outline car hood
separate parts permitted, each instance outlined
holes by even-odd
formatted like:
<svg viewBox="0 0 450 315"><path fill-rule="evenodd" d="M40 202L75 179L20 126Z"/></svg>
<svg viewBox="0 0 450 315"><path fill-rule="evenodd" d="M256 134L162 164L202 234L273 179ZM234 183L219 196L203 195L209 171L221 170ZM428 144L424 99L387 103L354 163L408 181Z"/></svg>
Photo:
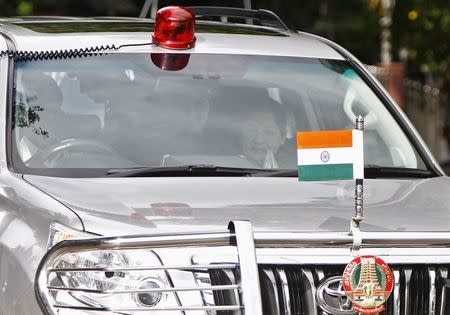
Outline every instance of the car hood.
<svg viewBox="0 0 450 315"><path fill-rule="evenodd" d="M295 178L210 177L130 178L59 178L25 175L25 180L57 199L79 215L84 224L86 231L108 236L184 232L226 230L229 221L241 219L250 220L255 230L274 231L278 230L317 231L348 231L349 221L354 212L354 183L350 181L312 182L300 182ZM362 225L362 231L450 231L450 180L447 176L427 179L381 179L365 180L365 218Z"/></svg>

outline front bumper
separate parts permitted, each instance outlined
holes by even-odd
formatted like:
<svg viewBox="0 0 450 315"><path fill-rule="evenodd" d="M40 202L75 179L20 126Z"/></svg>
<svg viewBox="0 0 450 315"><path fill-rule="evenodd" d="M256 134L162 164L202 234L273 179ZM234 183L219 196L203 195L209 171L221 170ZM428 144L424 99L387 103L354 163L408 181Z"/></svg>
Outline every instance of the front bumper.
<svg viewBox="0 0 450 315"><path fill-rule="evenodd" d="M304 301L304 313L309 314L323 314L316 302L315 291L319 282L330 273L326 270L338 270L353 258L350 251L354 237L344 232L254 232L249 221L235 221L230 223L228 231L208 233L161 235L131 237L97 238L65 241L54 246L43 259L38 270L35 289L38 300L45 313L56 314L63 310L73 310L131 314L148 311L167 314L213 314L291 314L295 314L293 300ZM167 307L144 307L128 308L102 307L91 305L61 305L49 291L61 290L55 287L50 290L49 276L54 270L53 262L65 253L92 250L138 249L151 249L161 258L162 266L152 268L165 271L170 278L170 287L160 289L176 295L178 305ZM450 233L426 233L384 232L380 233L362 233L363 242L359 254L379 256L393 267L396 287L391 298L392 314L400 314L408 310L408 298L412 300L418 297L405 297L411 281L405 281L405 274L417 272L414 266L425 266L416 273L425 274L423 281L430 288L422 295L426 301L427 314L445 314L448 269L450 261ZM105 266L96 272L116 272L119 270ZM309 287L299 286L294 293L295 282L306 282ZM190 274L191 284L187 286L185 272ZM267 294L271 282L273 291ZM206 273L209 279L201 280ZM302 287L306 292L300 292Z"/></svg>

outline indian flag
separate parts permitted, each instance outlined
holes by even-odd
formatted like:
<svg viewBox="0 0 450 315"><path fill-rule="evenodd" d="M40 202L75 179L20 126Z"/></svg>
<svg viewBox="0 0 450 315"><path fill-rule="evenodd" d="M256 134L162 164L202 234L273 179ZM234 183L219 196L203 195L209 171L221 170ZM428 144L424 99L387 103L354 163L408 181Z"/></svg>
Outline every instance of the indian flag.
<svg viewBox="0 0 450 315"><path fill-rule="evenodd" d="M360 179L364 178L363 132L363 130L338 130L340 131L297 132L298 168L299 181L316 181L333 180Z"/></svg>

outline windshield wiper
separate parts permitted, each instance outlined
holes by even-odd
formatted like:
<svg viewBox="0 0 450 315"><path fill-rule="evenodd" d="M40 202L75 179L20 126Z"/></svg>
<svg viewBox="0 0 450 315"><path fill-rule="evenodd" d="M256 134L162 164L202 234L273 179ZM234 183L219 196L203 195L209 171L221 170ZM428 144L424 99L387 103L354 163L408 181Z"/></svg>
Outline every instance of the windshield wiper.
<svg viewBox="0 0 450 315"><path fill-rule="evenodd" d="M276 172L276 170L269 170L245 168L225 167L210 165L183 165L185 166L161 167L144 167L136 168L112 169L107 172L106 176L111 177L166 177L205 176L247 176L259 173L265 173Z"/></svg>
<svg viewBox="0 0 450 315"><path fill-rule="evenodd" d="M366 165L364 173L365 173L365 178L428 178L436 176L430 171L425 169L406 168L396 167L386 167L375 165Z"/></svg>
<svg viewBox="0 0 450 315"><path fill-rule="evenodd" d="M386 167L374 165L366 165L364 173L365 173L365 178L371 179L378 178L428 178L436 176L428 170L422 169L407 168L393 167ZM280 170L282 171L266 172L261 172L253 174L250 174L250 176L261 177L298 177L298 170Z"/></svg>
<svg viewBox="0 0 450 315"><path fill-rule="evenodd" d="M224 167L211 165L182 165L184 166L162 167L147 167L116 169L112 169L107 172L106 176L111 177L183 177L190 176L194 177L223 176L241 176L264 177L298 177L298 170L292 170L257 169L247 168ZM371 179L378 178L429 178L435 175L428 170L420 169L393 167L385 167L374 165L365 165L365 178Z"/></svg>

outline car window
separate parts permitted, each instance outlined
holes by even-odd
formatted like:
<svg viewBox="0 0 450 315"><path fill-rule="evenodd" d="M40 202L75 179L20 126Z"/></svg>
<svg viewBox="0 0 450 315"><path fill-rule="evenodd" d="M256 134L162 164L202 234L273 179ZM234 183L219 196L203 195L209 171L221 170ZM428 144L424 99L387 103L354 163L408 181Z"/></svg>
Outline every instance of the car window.
<svg viewBox="0 0 450 315"><path fill-rule="evenodd" d="M74 168L81 170L149 166L173 166L191 164L201 164L239 167L297 169L296 131L353 129L356 115L365 116L365 164L393 167L425 168L424 164L398 124L378 98L346 61L291 57L270 56L186 54L150 54L130 53L57 60L19 61L16 65L16 86L13 107L12 139L13 163L25 172L35 170L45 174L46 170Z"/></svg>

